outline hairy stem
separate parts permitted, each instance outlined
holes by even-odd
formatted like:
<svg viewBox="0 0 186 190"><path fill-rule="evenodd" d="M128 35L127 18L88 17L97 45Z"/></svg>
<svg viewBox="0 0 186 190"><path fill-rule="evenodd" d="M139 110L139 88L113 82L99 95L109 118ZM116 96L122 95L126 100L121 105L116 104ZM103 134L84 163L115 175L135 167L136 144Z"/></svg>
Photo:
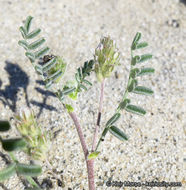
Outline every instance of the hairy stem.
<svg viewBox="0 0 186 190"><path fill-rule="evenodd" d="M95 190L94 174L94 160L93 159L91 160L86 160L88 175L88 180L89 186L89 190Z"/></svg>
<svg viewBox="0 0 186 190"><path fill-rule="evenodd" d="M101 91L100 95L99 110L97 120L97 122L94 134L92 146L92 152L96 151L95 150L96 142L98 134L98 132L100 125L102 111L103 105L104 90L105 81L104 78L101 84Z"/></svg>
<svg viewBox="0 0 186 190"><path fill-rule="evenodd" d="M86 162L88 175L89 190L95 190L94 175L94 161L92 160L87 160L88 152L87 146L85 141L83 133L79 122L77 118L75 113L74 112L70 112L69 114L73 121L76 127L76 129L78 133L81 144L84 154Z"/></svg>
<svg viewBox="0 0 186 190"><path fill-rule="evenodd" d="M88 155L88 150L84 137L80 124L75 113L74 112L70 112L69 114L73 121L76 127L76 129L78 133L78 134L81 144L84 154L86 160Z"/></svg>

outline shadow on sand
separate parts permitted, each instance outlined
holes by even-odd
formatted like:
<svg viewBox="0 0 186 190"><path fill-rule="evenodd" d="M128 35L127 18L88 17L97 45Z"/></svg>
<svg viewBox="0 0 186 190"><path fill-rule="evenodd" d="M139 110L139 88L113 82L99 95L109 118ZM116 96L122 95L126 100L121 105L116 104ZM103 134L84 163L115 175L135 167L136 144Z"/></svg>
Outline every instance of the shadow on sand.
<svg viewBox="0 0 186 190"><path fill-rule="evenodd" d="M39 107L39 112L36 117L40 117L40 116L44 109L46 109L52 111L56 111L58 110L54 107L50 105L47 105L47 98L50 96L55 97L55 94L51 92L46 90L39 87L36 87L35 90L43 95L43 99L42 102L39 102L35 100L29 100L27 89L27 88L29 84L29 77L26 73L26 72L22 70L20 66L9 61L5 61L6 65L4 69L8 74L9 84L4 87L6 88L3 89L1 88L2 84L1 78L0 81L0 100L3 104L4 106L8 106L14 113L16 110L16 105L18 98L18 93L20 89L23 89L26 101L26 104L29 108L31 103L32 104ZM37 80L36 83L44 87L44 85L43 81L39 80Z"/></svg>

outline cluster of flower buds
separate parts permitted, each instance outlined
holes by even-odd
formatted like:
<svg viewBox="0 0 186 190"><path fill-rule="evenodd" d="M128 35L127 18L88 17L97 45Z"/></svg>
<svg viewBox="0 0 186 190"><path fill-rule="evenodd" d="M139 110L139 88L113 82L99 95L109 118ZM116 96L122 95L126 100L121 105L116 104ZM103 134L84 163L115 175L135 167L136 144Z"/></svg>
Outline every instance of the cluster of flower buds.
<svg viewBox="0 0 186 190"><path fill-rule="evenodd" d="M28 146L26 147L25 152L33 158L33 159L42 161L46 159L46 155L50 142L48 137L47 139L47 134L46 132L42 132L40 125L39 127L35 119L34 112L27 109L20 111L20 114L15 116L16 120L16 126L19 132L27 143Z"/></svg>
<svg viewBox="0 0 186 190"><path fill-rule="evenodd" d="M114 66L119 65L120 55L119 51L118 50L114 41L109 37L105 37L103 38L102 38L98 46L95 51L94 59L95 63L95 69L96 75L99 81L101 81L106 78L110 77L111 74L114 69Z"/></svg>

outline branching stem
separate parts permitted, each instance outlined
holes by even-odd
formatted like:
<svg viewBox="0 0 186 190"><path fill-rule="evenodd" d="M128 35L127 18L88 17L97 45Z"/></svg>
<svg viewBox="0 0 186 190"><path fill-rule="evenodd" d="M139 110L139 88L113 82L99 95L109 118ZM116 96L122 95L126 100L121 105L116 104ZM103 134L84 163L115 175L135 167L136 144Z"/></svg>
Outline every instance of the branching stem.
<svg viewBox="0 0 186 190"><path fill-rule="evenodd" d="M129 76L127 84L127 87L124 93L122 100L123 101L127 98L128 94L128 86L130 83L132 79L130 76L130 72L129 72ZM102 141L103 141L106 134L105 135L104 129L99 140L96 146L95 150L96 152L98 148ZM115 112L115 113L119 113L121 109L119 106L118 107ZM131 49L131 62L133 57L133 52ZM134 68L133 67L131 63L130 70L130 71Z"/></svg>
<svg viewBox="0 0 186 190"><path fill-rule="evenodd" d="M87 166L88 178L89 186L89 190L95 190L94 175L94 161L92 160L88 160L87 157L89 152L88 151L86 143L84 137L80 124L75 113L74 112L70 112L69 114L73 121L76 127L81 144L84 154Z"/></svg>

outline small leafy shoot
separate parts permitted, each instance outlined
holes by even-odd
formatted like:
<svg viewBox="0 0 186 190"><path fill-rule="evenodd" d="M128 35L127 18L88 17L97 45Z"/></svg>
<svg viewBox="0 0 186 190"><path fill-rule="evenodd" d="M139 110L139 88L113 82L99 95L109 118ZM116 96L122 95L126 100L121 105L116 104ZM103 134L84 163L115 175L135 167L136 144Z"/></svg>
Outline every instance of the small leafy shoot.
<svg viewBox="0 0 186 190"><path fill-rule="evenodd" d="M100 153L101 152L94 151L96 152L92 152L92 153L88 155L88 160L91 160L97 158Z"/></svg>
<svg viewBox="0 0 186 190"><path fill-rule="evenodd" d="M67 104L65 104L66 110L67 108L68 113L70 113L74 111L74 109L71 105Z"/></svg>

